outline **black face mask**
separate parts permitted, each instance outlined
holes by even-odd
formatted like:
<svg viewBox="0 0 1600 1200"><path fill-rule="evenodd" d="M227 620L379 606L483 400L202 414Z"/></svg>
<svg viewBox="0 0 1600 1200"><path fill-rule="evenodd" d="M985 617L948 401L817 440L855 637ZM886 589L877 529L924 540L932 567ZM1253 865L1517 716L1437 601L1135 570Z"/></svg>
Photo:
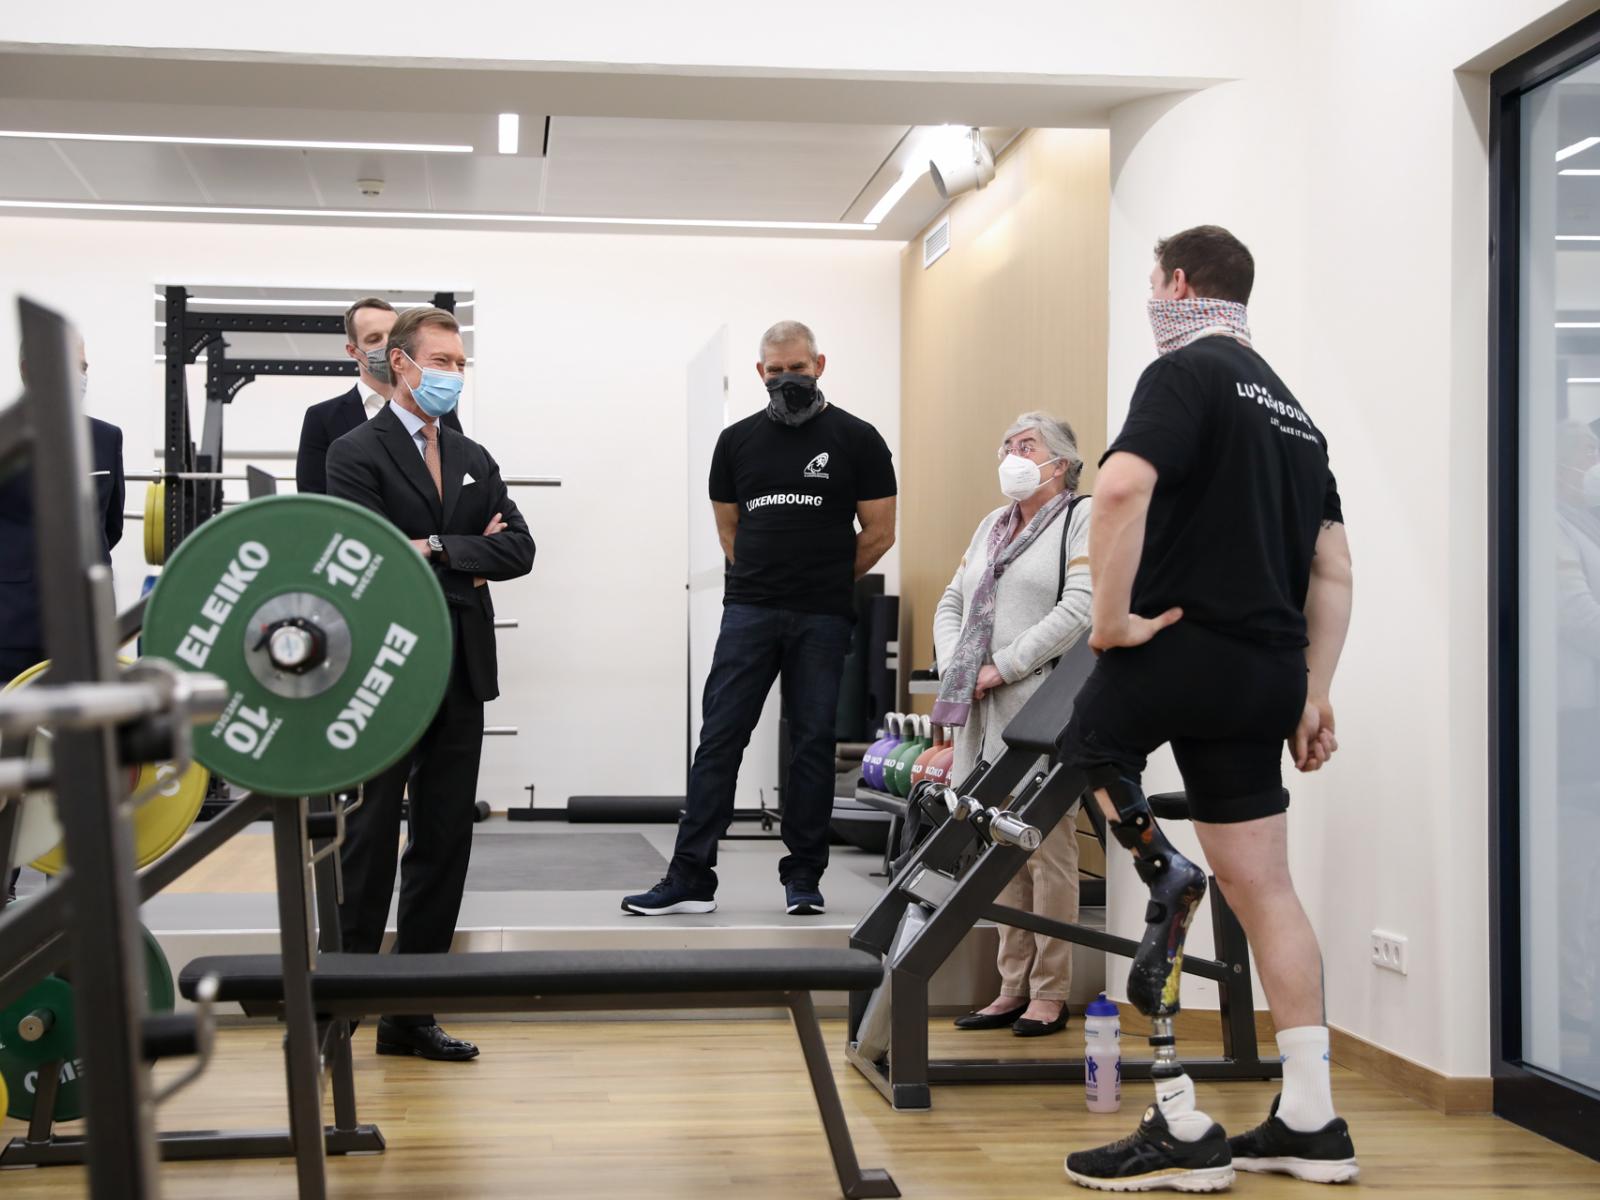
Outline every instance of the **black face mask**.
<svg viewBox="0 0 1600 1200"><path fill-rule="evenodd" d="M824 399L815 377L801 373L785 371L774 377L767 378L765 382L769 394L768 417L774 420L792 426L802 425L822 409Z"/></svg>

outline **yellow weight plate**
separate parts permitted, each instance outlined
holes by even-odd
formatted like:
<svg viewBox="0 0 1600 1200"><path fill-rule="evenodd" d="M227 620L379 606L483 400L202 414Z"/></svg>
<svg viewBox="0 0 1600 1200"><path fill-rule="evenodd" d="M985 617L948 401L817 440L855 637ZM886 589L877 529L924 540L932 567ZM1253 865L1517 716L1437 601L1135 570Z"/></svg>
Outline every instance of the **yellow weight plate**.
<svg viewBox="0 0 1600 1200"><path fill-rule="evenodd" d="M151 864L176 845L198 816L209 785L209 773L200 764L193 764L179 776L175 763L166 762L141 766L131 781L132 794L160 785L133 813L135 864L138 869ZM17 839L17 860L31 859L30 866L49 876L60 872L65 864L65 853L54 795L43 790L29 793L22 803ZM46 661L24 671L6 686L7 691L29 684L49 667ZM42 753L46 739L36 739L30 753Z"/></svg>
<svg viewBox="0 0 1600 1200"><path fill-rule="evenodd" d="M166 556L165 549L166 530L165 525L165 481L148 484L146 489L143 528L144 554L148 564L158 566L163 564Z"/></svg>

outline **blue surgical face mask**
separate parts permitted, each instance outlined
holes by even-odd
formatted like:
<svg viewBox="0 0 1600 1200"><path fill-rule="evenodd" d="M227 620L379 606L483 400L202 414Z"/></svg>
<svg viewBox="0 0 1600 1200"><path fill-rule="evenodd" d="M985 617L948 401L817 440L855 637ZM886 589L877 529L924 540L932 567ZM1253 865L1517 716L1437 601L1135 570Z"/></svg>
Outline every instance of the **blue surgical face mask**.
<svg viewBox="0 0 1600 1200"><path fill-rule="evenodd" d="M428 416L437 419L452 411L457 405L464 383L464 375L435 369L419 367L421 379L417 386L407 385L416 403ZM419 366L407 354L406 356L413 366Z"/></svg>

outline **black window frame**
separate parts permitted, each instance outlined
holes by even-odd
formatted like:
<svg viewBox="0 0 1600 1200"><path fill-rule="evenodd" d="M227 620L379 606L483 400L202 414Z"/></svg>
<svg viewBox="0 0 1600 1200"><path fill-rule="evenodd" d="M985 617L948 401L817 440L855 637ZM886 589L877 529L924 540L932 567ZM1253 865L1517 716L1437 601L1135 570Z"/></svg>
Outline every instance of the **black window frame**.
<svg viewBox="0 0 1600 1200"><path fill-rule="evenodd" d="M1521 922L1520 545L1521 447L1519 437L1521 98L1525 93L1588 61L1600 60L1600 12L1596 12L1491 74L1489 140L1491 289L1489 311L1489 688L1491 1060L1495 1114L1600 1161L1600 1092L1524 1062Z"/></svg>

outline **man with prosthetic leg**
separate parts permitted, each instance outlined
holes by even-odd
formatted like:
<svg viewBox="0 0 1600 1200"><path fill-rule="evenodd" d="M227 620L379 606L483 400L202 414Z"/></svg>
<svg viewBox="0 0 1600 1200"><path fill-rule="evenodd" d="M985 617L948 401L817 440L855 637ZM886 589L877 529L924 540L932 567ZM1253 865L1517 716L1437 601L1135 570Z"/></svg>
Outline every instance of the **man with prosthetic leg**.
<svg viewBox="0 0 1600 1200"><path fill-rule="evenodd" d="M1082 770L1114 837L1133 853L1136 870L1150 890L1146 929L1129 974L1128 998L1151 1022L1156 1096L1134 1133L1109 1145L1067 1156L1066 1174L1079 1185L1107 1191L1219 1191L1232 1184L1235 1170L1282 1172L1314 1183L1353 1180L1358 1168L1348 1128L1332 1109L1319 947L1289 875L1282 751L1287 740L1300 771L1318 770L1337 749L1329 691L1349 623L1351 580L1348 544L1324 436L1250 342L1246 308L1255 268L1248 250L1224 229L1203 225L1159 242L1149 312L1160 355L1137 384L1125 425L1102 461L1090 534L1095 670L1079 691L1063 742L1061 760ZM1139 783L1148 755L1169 744L1184 782L1189 815L1212 873L1247 935L1276 1022L1284 1085L1264 1124L1232 1139L1198 1106L1194 1085L1180 1063L1173 1031L1185 934L1207 886L1205 873L1176 850L1162 833Z"/></svg>

